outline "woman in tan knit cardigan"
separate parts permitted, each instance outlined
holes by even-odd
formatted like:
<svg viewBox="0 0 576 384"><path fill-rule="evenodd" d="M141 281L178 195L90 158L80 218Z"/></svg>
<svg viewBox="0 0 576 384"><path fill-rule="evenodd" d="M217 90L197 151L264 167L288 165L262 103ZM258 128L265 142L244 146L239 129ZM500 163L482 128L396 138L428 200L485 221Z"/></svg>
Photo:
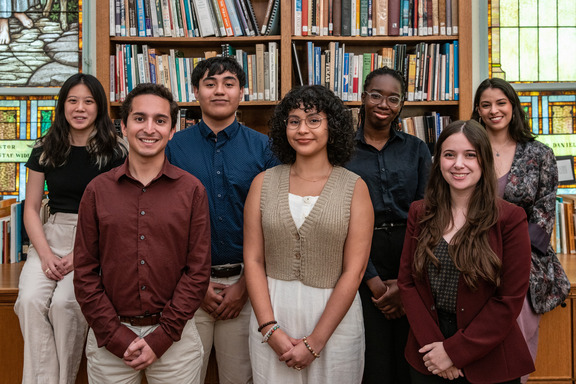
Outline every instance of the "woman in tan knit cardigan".
<svg viewBox="0 0 576 384"><path fill-rule="evenodd" d="M364 334L361 305L357 290L365 270L370 249L373 220L373 212L366 184L355 174L341 167L350 157L353 147L353 131L350 113L332 92L321 86L306 86L290 91L277 107L270 124L271 146L282 164L259 175L254 180L245 205L244 256L247 284L254 311L251 321L250 350L255 383L359 383L362 377L364 349Z"/></svg>

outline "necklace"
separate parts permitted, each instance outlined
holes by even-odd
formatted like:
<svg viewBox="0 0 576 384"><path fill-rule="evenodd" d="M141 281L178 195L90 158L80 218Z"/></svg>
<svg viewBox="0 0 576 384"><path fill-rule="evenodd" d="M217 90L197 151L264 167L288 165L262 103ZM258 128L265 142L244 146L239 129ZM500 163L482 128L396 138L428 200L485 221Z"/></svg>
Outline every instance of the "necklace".
<svg viewBox="0 0 576 384"><path fill-rule="evenodd" d="M510 138L508 138L504 144L500 147L500 150L496 149L493 145L495 152L496 156L499 157L500 157L500 152L506 147L510 140Z"/></svg>
<svg viewBox="0 0 576 384"><path fill-rule="evenodd" d="M294 169L292 167L292 174L297 177L303 180L314 183L325 179L328 178L331 173L331 169L328 173L328 174L322 176L314 180L305 178L296 173Z"/></svg>

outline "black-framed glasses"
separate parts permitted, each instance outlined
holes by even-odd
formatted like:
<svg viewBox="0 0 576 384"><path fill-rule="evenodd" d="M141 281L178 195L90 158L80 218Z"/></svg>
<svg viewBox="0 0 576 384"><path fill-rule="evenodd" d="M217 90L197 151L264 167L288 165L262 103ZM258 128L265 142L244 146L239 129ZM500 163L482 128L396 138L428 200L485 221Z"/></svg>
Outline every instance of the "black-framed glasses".
<svg viewBox="0 0 576 384"><path fill-rule="evenodd" d="M375 104L379 104L384 100L382 99L386 99L387 105L390 107L398 107L402 101L402 98L398 96L394 95L387 96L387 97L379 93L375 92L369 92L365 91L364 93L368 96L367 98L370 103Z"/></svg>
<svg viewBox="0 0 576 384"><path fill-rule="evenodd" d="M297 117L290 117L285 120L286 128L290 130L295 130L299 129L301 122L304 120L308 128L312 129L316 129L320 127L322 120L327 119L327 117L322 117L315 115L308 115L305 119L301 119Z"/></svg>

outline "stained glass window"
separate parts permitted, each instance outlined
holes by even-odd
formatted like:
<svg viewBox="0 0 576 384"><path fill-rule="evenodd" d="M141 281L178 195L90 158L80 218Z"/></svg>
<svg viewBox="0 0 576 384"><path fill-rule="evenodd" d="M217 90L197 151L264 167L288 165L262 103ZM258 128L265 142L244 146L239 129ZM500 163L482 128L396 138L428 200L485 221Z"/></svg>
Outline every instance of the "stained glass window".
<svg viewBox="0 0 576 384"><path fill-rule="evenodd" d="M24 165L28 158L35 140L47 131L52 123L56 102L53 97L47 96L45 97L0 97L0 194L3 198L16 197L20 200L24 199L25 195L26 172L27 168Z"/></svg>
<svg viewBox="0 0 576 384"><path fill-rule="evenodd" d="M489 0L489 12L488 16L489 34L489 76L503 78L510 82L569 82L576 81L576 52L576 1L572 0Z"/></svg>
<svg viewBox="0 0 576 384"><path fill-rule="evenodd" d="M9 1L0 1L0 70L0 87L59 87L70 76L78 72L82 47L81 32L82 25L81 0L55 0L51 1L29 0Z"/></svg>
<svg viewBox="0 0 576 384"><path fill-rule="evenodd" d="M0 82L0 95L46 95L44 96L0 96L0 198L16 197L20 200L25 198L26 169L25 165L35 140L47 131L52 124L55 105L54 87L60 87L66 79L81 70L82 34L82 0L19 0L19 1L0 1Z"/></svg>

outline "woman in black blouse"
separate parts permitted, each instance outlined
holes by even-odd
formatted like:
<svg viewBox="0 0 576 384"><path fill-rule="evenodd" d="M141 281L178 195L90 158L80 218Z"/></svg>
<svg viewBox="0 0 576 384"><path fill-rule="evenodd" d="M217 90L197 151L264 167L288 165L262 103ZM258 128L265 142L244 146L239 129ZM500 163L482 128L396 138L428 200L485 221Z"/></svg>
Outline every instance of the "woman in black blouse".
<svg viewBox="0 0 576 384"><path fill-rule="evenodd" d="M27 258L20 277L18 298L15 306L24 340L24 358L23 383L75 383L87 329L87 324L76 301L73 286L73 250L78 208L85 187L94 177L122 163L126 155L126 148L116 133L107 111L106 93L96 77L80 73L69 78L63 85L59 93L53 124L46 134L37 140L27 164L28 174L24 212L24 223L31 242ZM45 182L48 186L50 215L44 225L39 214L44 193Z"/></svg>

